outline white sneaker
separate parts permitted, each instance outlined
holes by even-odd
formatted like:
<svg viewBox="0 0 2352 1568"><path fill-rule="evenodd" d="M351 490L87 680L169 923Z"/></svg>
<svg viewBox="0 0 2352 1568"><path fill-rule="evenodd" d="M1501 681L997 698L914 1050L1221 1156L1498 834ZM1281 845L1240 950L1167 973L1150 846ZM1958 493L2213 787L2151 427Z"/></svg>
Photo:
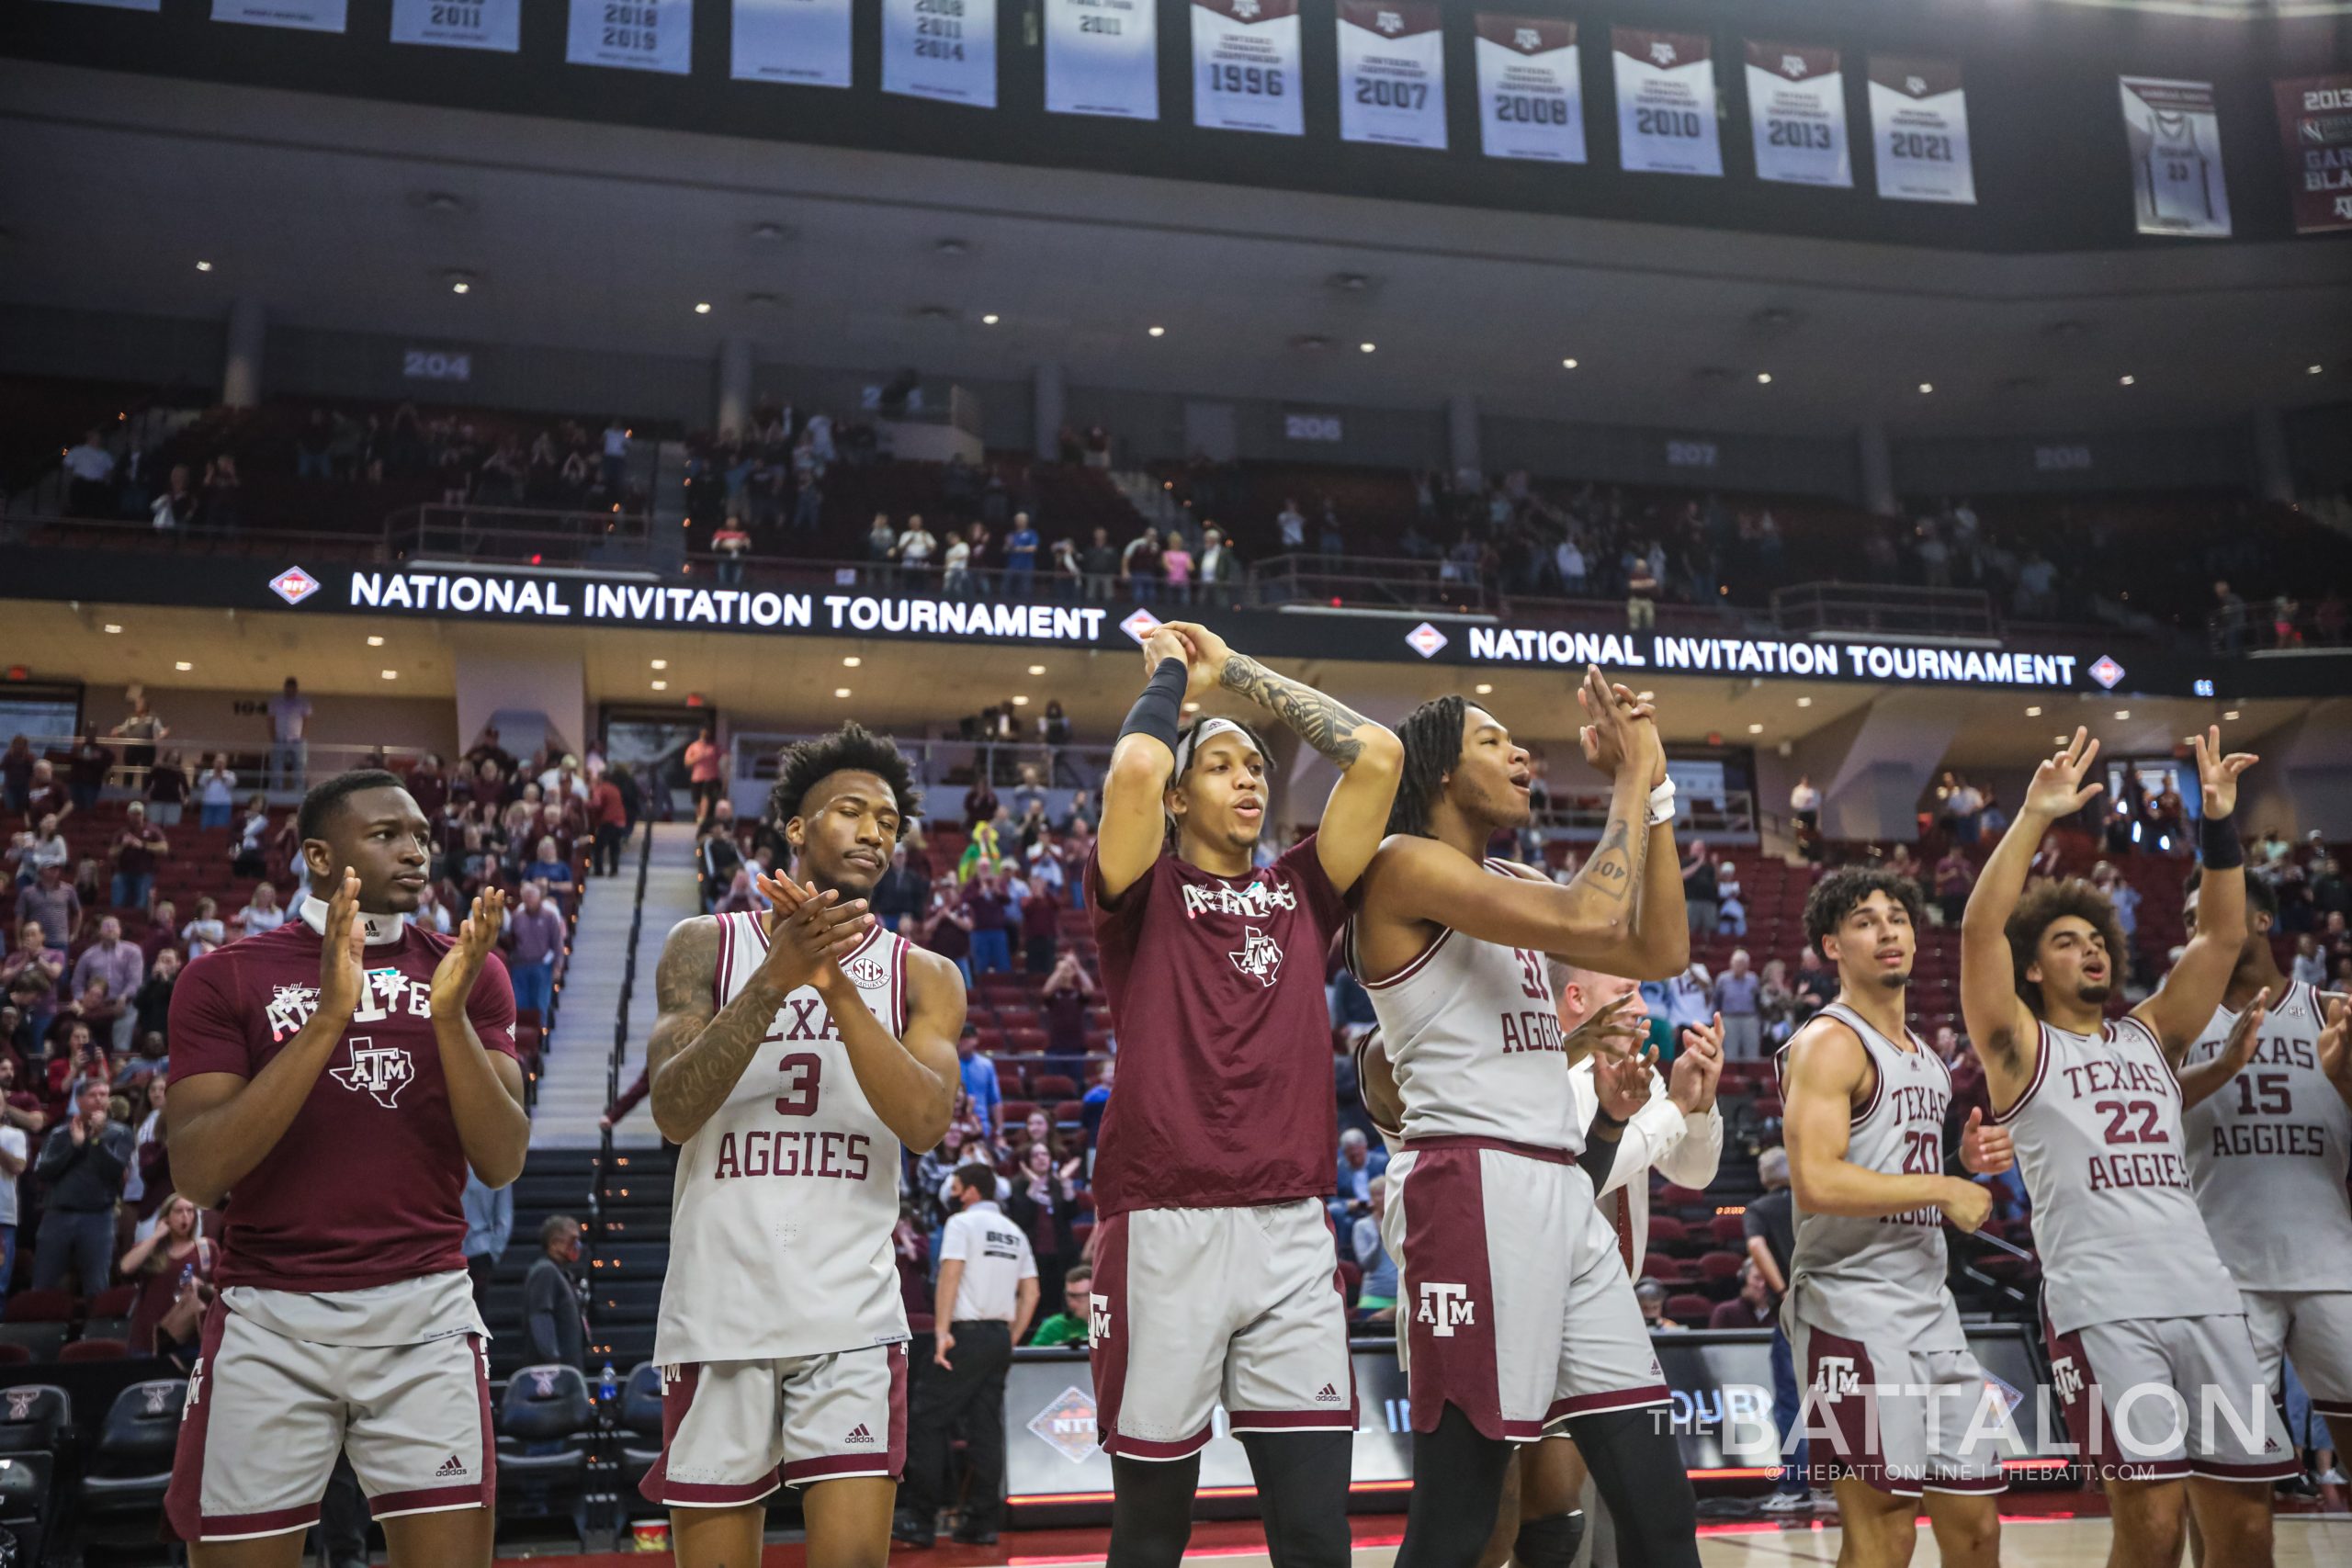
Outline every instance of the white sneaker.
<svg viewBox="0 0 2352 1568"><path fill-rule="evenodd" d="M2316 1478L2322 1485L2346 1486L2352 1483L2340 1465L2330 1468Z"/></svg>
<svg viewBox="0 0 2352 1568"><path fill-rule="evenodd" d="M1775 1491L1760 1506L1760 1511L1771 1514L1784 1514L1809 1510L1813 1505L1811 1497L1805 1493L1788 1493Z"/></svg>
<svg viewBox="0 0 2352 1568"><path fill-rule="evenodd" d="M1810 1500L1815 1508L1834 1509L1837 1505L1834 1492L1815 1487L1810 1494Z"/></svg>

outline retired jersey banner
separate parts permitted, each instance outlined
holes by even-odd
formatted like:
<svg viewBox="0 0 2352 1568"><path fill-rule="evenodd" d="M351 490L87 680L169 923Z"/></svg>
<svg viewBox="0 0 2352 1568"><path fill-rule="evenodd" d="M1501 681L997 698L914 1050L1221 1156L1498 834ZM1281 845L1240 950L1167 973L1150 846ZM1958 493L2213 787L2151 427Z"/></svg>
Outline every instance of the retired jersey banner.
<svg viewBox="0 0 2352 1568"><path fill-rule="evenodd" d="M2352 73L2275 82L2274 88L2284 150L2290 169L2292 206L2297 232L2311 233L2352 229Z"/></svg>
<svg viewBox="0 0 2352 1568"><path fill-rule="evenodd" d="M1973 205L1975 200L1965 97L1960 66L1950 61L1872 55L1867 63L1878 194L1882 198Z"/></svg>
<svg viewBox="0 0 2352 1568"><path fill-rule="evenodd" d="M1747 40L1746 78L1751 115L1757 175L1761 180L1845 188L1852 186L1841 59L1836 49Z"/></svg>
<svg viewBox="0 0 2352 1568"><path fill-rule="evenodd" d="M1622 166L1627 171L1721 175L1722 166L1710 39L1706 36L1620 27L1611 30Z"/></svg>
<svg viewBox="0 0 2352 1568"><path fill-rule="evenodd" d="M1488 156L1582 164L1588 160L1581 107L1580 52L1575 21L1482 12L1475 17L1475 42L1484 152Z"/></svg>
<svg viewBox="0 0 2352 1568"><path fill-rule="evenodd" d="M2132 162L2138 232L2198 237L2228 237L2231 226L2221 158L2218 118L2211 83L2124 76L2118 79Z"/></svg>
<svg viewBox="0 0 2352 1568"><path fill-rule="evenodd" d="M1048 112L1148 119L1158 118L1157 14L1154 0L1046 0L1045 14L1046 102Z"/></svg>
<svg viewBox="0 0 2352 1568"><path fill-rule="evenodd" d="M997 0L883 0L883 91L993 108L997 100Z"/></svg>
<svg viewBox="0 0 2352 1568"><path fill-rule="evenodd" d="M852 86L851 41L851 0L733 0L729 75L734 79L842 88Z"/></svg>
<svg viewBox="0 0 2352 1568"><path fill-rule="evenodd" d="M566 58L570 63L684 74L690 71L692 0L572 0Z"/></svg>
<svg viewBox="0 0 2352 1568"><path fill-rule="evenodd" d="M1299 0L1191 0L1193 62L1194 123L1202 128L1303 135Z"/></svg>
<svg viewBox="0 0 2352 1568"><path fill-rule="evenodd" d="M217 21L268 26L338 33L346 30L346 0L214 0L210 19Z"/></svg>
<svg viewBox="0 0 2352 1568"><path fill-rule="evenodd" d="M392 42L514 52L518 51L521 0L392 0L390 37Z"/></svg>
<svg viewBox="0 0 2352 1568"><path fill-rule="evenodd" d="M1442 18L1438 6L1429 0L1339 0L1337 18L1341 140L1439 149L1446 148Z"/></svg>

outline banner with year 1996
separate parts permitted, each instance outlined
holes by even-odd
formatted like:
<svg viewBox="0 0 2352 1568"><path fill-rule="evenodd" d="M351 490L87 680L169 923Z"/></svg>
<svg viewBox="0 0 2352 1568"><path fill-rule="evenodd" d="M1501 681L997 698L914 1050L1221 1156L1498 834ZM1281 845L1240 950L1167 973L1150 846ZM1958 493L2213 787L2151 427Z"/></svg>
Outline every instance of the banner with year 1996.
<svg viewBox="0 0 2352 1568"><path fill-rule="evenodd" d="M691 65L691 31L693 10L691 0L571 0L566 61L571 63L687 74Z"/></svg>
<svg viewBox="0 0 2352 1568"><path fill-rule="evenodd" d="M520 0L393 0L390 33L391 42L510 52L518 51Z"/></svg>
<svg viewBox="0 0 2352 1568"><path fill-rule="evenodd" d="M1839 187L1852 186L1841 57L1837 49L1747 40L1746 72L1758 178L1769 181Z"/></svg>
<svg viewBox="0 0 2352 1568"><path fill-rule="evenodd" d="M1612 52L1623 167L1627 171L1719 175L1723 173L1710 39L1703 35L1618 27L1612 29Z"/></svg>
<svg viewBox="0 0 2352 1568"><path fill-rule="evenodd" d="M1046 104L1048 112L1146 119L1158 118L1157 14L1154 0L1046 0L1045 14Z"/></svg>
<svg viewBox="0 0 2352 1568"><path fill-rule="evenodd" d="M1337 21L1341 140L1444 150L1446 144L1442 17L1433 0L1338 0Z"/></svg>
<svg viewBox="0 0 2352 1568"><path fill-rule="evenodd" d="M733 0L730 71L732 79L842 88L852 86L851 39L851 0Z"/></svg>
<svg viewBox="0 0 2352 1568"><path fill-rule="evenodd" d="M2139 233L2226 238L2232 231L2222 169L2217 113L2211 83L2121 76L2119 85L2131 159Z"/></svg>
<svg viewBox="0 0 2352 1568"><path fill-rule="evenodd" d="M997 0L883 0L883 89L887 92L992 108L997 103Z"/></svg>
<svg viewBox="0 0 2352 1568"><path fill-rule="evenodd" d="M2285 155L2290 167L2291 200L2297 232L2307 233L2352 230L2352 73L2274 82L2274 93Z"/></svg>
<svg viewBox="0 0 2352 1568"><path fill-rule="evenodd" d="M1191 0L1194 123L1201 128L1303 135L1299 0Z"/></svg>
<svg viewBox="0 0 2352 1568"><path fill-rule="evenodd" d="M1882 198L1974 205L1975 197L1964 87L1959 64L1951 61L1872 54L1868 60L1867 71L1878 193Z"/></svg>
<svg viewBox="0 0 2352 1568"><path fill-rule="evenodd" d="M1588 159L1581 109L1580 51L1576 23L1571 20L1482 12L1475 17L1475 43L1484 152L1487 156L1582 164Z"/></svg>
<svg viewBox="0 0 2352 1568"><path fill-rule="evenodd" d="M258 25L340 33L346 30L347 0L214 0L210 18L216 21Z"/></svg>

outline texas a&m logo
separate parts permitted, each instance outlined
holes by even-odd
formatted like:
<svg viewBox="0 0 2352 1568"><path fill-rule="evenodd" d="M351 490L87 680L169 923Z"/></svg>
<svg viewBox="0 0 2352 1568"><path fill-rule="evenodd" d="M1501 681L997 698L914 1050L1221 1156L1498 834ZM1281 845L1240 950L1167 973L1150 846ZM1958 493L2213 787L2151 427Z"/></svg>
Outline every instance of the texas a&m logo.
<svg viewBox="0 0 2352 1568"><path fill-rule="evenodd" d="M1090 1293L1088 1300L1089 1316L1089 1345L1100 1345L1107 1342L1111 1333L1112 1313L1107 1296L1100 1293Z"/></svg>
<svg viewBox="0 0 2352 1568"><path fill-rule="evenodd" d="M1858 1393L1862 1386L1853 1359L1841 1356L1823 1356L1816 1359L1813 1392L1823 1404L1834 1403L1849 1394Z"/></svg>
<svg viewBox="0 0 2352 1568"><path fill-rule="evenodd" d="M2053 1387L2063 1401L2070 1404L2079 1399L2085 1390L2085 1382L2080 1369L2072 1356L2056 1358L2052 1364L2052 1378Z"/></svg>
<svg viewBox="0 0 2352 1568"><path fill-rule="evenodd" d="M374 1045L370 1037L352 1037L348 1042L349 1066L331 1068L331 1075L346 1089L367 1093L387 1110L396 1108L397 1096L415 1075L411 1055L404 1047Z"/></svg>
<svg viewBox="0 0 2352 1568"><path fill-rule="evenodd" d="M1276 982L1283 957L1282 948L1269 935L1254 927L1245 927L1245 946L1241 950L1228 953L1228 957L1238 970L1259 980L1263 987L1272 987Z"/></svg>
<svg viewBox="0 0 2352 1568"><path fill-rule="evenodd" d="M1415 1316L1416 1322L1429 1325L1435 1337L1453 1337L1456 1326L1476 1326L1475 1303L1469 1298L1466 1286L1463 1283L1424 1280L1418 1283L1419 1303Z"/></svg>

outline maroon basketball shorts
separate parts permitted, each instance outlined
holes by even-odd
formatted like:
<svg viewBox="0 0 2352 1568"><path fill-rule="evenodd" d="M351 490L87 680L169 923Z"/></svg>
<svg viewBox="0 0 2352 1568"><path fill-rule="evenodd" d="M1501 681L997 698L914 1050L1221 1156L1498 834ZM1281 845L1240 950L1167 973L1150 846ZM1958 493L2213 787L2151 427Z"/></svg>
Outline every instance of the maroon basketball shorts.
<svg viewBox="0 0 2352 1568"><path fill-rule="evenodd" d="M1525 1443L1573 1416L1665 1404L1670 1397L1611 1230L1598 1210L1589 1179L1564 1152L1487 1139L1452 1136L1411 1141L1388 1167L1383 1239L1398 1269L1398 1338L1415 1430L1432 1431L1450 1403L1488 1438Z"/></svg>

